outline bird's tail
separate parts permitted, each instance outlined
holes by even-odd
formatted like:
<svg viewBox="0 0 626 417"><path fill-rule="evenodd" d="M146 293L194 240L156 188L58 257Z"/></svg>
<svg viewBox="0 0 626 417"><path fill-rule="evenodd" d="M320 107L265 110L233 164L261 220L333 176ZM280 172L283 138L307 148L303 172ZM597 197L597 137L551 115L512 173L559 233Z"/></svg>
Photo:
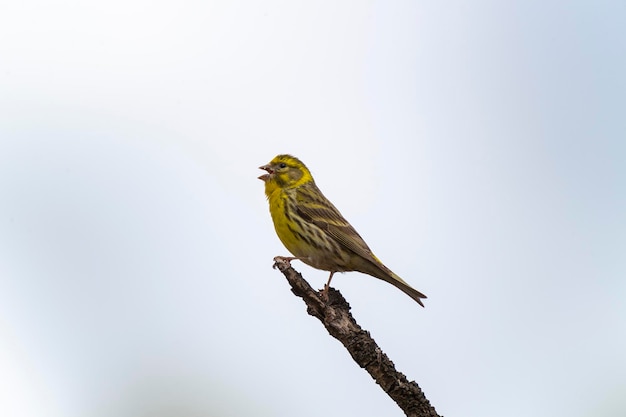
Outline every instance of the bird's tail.
<svg viewBox="0 0 626 417"><path fill-rule="evenodd" d="M393 285L402 291L413 299L423 307L424 305L421 299L425 299L428 297L412 287L397 275L387 268L381 263L381 265L374 265L376 266L375 270L371 271L363 271L373 276L383 280Z"/></svg>
<svg viewBox="0 0 626 417"><path fill-rule="evenodd" d="M408 295L412 298L424 308L424 305L421 299L425 299L428 297L417 290L413 288L394 273L390 271L392 280L385 280L398 288Z"/></svg>

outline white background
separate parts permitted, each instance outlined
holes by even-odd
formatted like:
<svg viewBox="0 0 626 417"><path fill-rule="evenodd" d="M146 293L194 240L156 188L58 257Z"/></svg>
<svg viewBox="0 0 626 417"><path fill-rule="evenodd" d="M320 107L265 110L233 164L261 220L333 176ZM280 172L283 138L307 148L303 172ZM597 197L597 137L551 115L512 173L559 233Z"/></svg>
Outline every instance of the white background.
<svg viewBox="0 0 626 417"><path fill-rule="evenodd" d="M626 414L626 10L622 1L449 1L270 2L220 1L24 1L4 2L0 7L0 415L5 416L89 417L130 416L401 416L401 411L291 294L283 275L271 268L273 256L288 254L274 233L257 168L279 153L294 153L310 167L317 183L391 269L429 297L424 310L393 286L359 273L338 274L332 283L348 298L357 319L408 378L417 381L440 414L447 416L614 416ZM293 263L315 287L321 287L328 273Z"/></svg>

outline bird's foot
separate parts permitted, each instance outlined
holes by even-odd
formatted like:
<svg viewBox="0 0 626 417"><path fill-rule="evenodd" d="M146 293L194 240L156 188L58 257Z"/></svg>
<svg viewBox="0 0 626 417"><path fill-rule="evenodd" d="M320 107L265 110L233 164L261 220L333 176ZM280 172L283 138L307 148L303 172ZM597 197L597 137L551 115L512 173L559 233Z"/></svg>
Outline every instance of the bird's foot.
<svg viewBox="0 0 626 417"><path fill-rule="evenodd" d="M329 300L329 290L330 288L328 284L325 284L323 289L320 291L320 295L323 301L327 303Z"/></svg>

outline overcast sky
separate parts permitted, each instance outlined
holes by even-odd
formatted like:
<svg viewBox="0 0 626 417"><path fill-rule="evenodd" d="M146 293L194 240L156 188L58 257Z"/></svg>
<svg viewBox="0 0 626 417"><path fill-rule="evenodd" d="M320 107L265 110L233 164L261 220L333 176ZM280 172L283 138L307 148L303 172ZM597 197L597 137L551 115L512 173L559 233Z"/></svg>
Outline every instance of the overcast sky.
<svg viewBox="0 0 626 417"><path fill-rule="evenodd" d="M626 414L626 9L623 1L316 1L107 1L21 1L0 4L0 415L9 417L262 416L402 416L402 412L292 295L283 275L271 268L273 256L288 254L274 233L257 167L280 153L292 153L307 163L319 185L388 267L427 296L425 309L389 284L356 272L336 276L332 283L351 303L355 317L408 378L418 383L439 413L448 417L610 417ZM314 287L321 288L328 274L293 262Z"/></svg>

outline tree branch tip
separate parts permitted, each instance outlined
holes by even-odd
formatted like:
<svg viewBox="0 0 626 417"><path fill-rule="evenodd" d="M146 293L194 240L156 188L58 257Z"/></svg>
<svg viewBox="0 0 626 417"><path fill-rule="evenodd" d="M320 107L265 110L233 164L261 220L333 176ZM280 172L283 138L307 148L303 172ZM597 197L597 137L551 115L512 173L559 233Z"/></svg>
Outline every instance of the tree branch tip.
<svg viewBox="0 0 626 417"><path fill-rule="evenodd" d="M285 257L279 256L277 256L272 259L274 260L273 269L278 269L282 272L291 267L291 264L289 259Z"/></svg>

